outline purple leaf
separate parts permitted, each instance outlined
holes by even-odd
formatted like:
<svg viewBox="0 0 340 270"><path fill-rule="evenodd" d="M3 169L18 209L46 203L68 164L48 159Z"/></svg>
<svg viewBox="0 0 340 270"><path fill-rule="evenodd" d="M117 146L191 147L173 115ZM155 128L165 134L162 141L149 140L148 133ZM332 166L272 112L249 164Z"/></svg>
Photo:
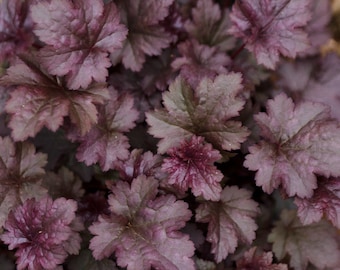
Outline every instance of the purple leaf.
<svg viewBox="0 0 340 270"><path fill-rule="evenodd" d="M282 93L273 99L268 101L267 106L267 113L259 113L254 117L261 130L261 133L264 139L257 144L249 148L250 154L247 154L244 166L251 170L257 171L255 178L257 185L262 187L263 191L270 193L281 185L288 196L311 197L314 190L317 186L315 174L321 174L327 177L331 175L336 176L340 176L340 168L338 165L340 161L340 128L338 123L330 118L328 108L324 105L320 103L305 102L295 105L292 100Z"/></svg>
<svg viewBox="0 0 340 270"><path fill-rule="evenodd" d="M311 11L312 15L311 19L306 26L306 31L308 35L311 44L310 48L299 53L299 56L308 56L318 54L320 51L320 47L326 43L331 37L331 34L328 27L332 17L331 2L325 1L311 0Z"/></svg>
<svg viewBox="0 0 340 270"><path fill-rule="evenodd" d="M92 239L90 244L90 248L93 252L93 256L98 260L109 256L114 253L117 258L117 264L122 267L127 267L128 270L142 270L154 268L174 270L181 269L194 270L194 263L190 258L194 253L194 246L187 235L185 235L179 231L191 217L191 213L188 209L188 205L182 201L177 201L173 195L167 195L156 197L157 193L158 182L153 178L141 175L132 181L131 186L126 182L119 181L116 185L111 188L112 193L109 197L111 216L100 216L98 222L94 223L89 229L91 233L95 235Z"/></svg>
<svg viewBox="0 0 340 270"><path fill-rule="evenodd" d="M216 150L231 150L238 149L249 133L246 128L242 126L240 122L231 120L231 118L239 115L239 111L243 108L245 102L239 95L242 88L240 73L230 73L230 74L217 76L214 81L206 78L202 80L196 89L192 89L184 80L179 77L169 86L169 91L163 93L163 102L166 109L160 109L146 114L147 122L150 126L149 133L156 137L161 139L158 145L158 149L159 153L165 153L168 148L178 146L180 142L194 135L204 137L207 142L212 144Z"/></svg>
<svg viewBox="0 0 340 270"><path fill-rule="evenodd" d="M131 183L132 180L140 175L144 175L148 177L155 177L156 179L160 179L164 178L164 173L161 172L162 157L159 155L153 155L153 153L149 151L143 153L143 149L135 149L131 151L128 159L123 161L117 160L115 170L119 171L119 176L120 180L126 181Z"/></svg>
<svg viewBox="0 0 340 270"><path fill-rule="evenodd" d="M295 198L295 203L298 207L298 215L303 225L307 225L319 221L324 217L331 221L334 226L340 229L340 178L335 178L327 179L321 178L318 182L318 188L314 192L313 196L310 198L300 199L302 198Z"/></svg>
<svg viewBox="0 0 340 270"><path fill-rule="evenodd" d="M236 264L237 266L237 270L244 270L248 269L259 270L288 270L288 266L285 264L274 264L272 263L273 259L273 253L271 252L261 252L256 248L258 247L253 247L246 251L241 259L237 260Z"/></svg>
<svg viewBox="0 0 340 270"><path fill-rule="evenodd" d="M10 67L7 71L7 75L1 78L0 83L14 88L10 94L10 98L7 103L5 109L12 116L8 126L12 129L12 137L17 141L22 141L26 139L30 136L35 136L44 126L55 132L62 124L65 116L69 116L72 123L74 123L83 135L90 130L91 126L97 122L97 110L94 104L102 103L107 96L107 90L105 86L98 84L92 85L88 88L77 91L71 91L64 87L57 78L53 78L40 69L39 65L32 60L25 59L26 63L20 63Z"/></svg>
<svg viewBox="0 0 340 270"><path fill-rule="evenodd" d="M85 191L82 187L82 181L71 171L65 167L61 167L57 173L51 172L47 172L43 180L42 186L49 190L48 191L49 195L54 199L61 197L65 197L64 198L77 200L84 195Z"/></svg>
<svg viewBox="0 0 340 270"><path fill-rule="evenodd" d="M305 226L303 226L297 217L295 210L284 210L281 214L281 220L277 222L274 228L271 232L268 237L269 242L273 243L273 252L280 261L287 255L290 257L289 266L296 270L306 270L309 262L318 269L332 268L340 265L340 261L339 256L340 252L339 245L336 238L339 237L335 228L331 226L328 222L322 221Z"/></svg>
<svg viewBox="0 0 340 270"><path fill-rule="evenodd" d="M169 178L166 180L170 185L174 185L176 189L178 189L180 193L185 193L190 187L193 194L196 196L202 195L204 199L209 200L218 201L220 198L220 194L222 190L220 183L224 175L212 164L222 158L219 151L213 149L211 144L204 143L204 137L196 137L195 135L190 139L182 142L178 147L170 148L167 153L168 153L170 157L165 159L161 168L169 174Z"/></svg>
<svg viewBox="0 0 340 270"><path fill-rule="evenodd" d="M310 0L292 1L294 0L260 0L256 1L248 0L238 0L233 6L231 16L232 26L229 30L230 34L243 39L245 46L249 51L253 52L258 62L266 66L267 68L274 69L279 59L280 54L288 57L295 58L297 54L309 48L309 42L307 38L307 34L302 29L311 18L310 6Z"/></svg>
<svg viewBox="0 0 340 270"><path fill-rule="evenodd" d="M93 126L89 132L83 136L69 136L80 142L76 156L79 161L84 161L87 166L98 162L104 172L115 167L115 162L122 159L124 160L128 158L129 153L128 149L129 147L128 138L122 133L128 131L133 128L138 117L138 113L133 106L134 100L130 95L124 94L119 96L117 91L111 89L110 94L110 98L99 110L99 117L97 125Z"/></svg>
<svg viewBox="0 0 340 270"><path fill-rule="evenodd" d="M160 21L164 20L168 13L169 6L173 3L173 0L116 0L117 4L121 13L122 22L125 24L128 29L128 34L122 50L116 53L111 53L111 59L114 64L117 64L121 59L125 67L130 69L133 71L140 71L145 61L145 55L161 55L161 50L167 48L172 40L171 34L167 33L163 27L159 25Z"/></svg>
<svg viewBox="0 0 340 270"><path fill-rule="evenodd" d="M17 269L22 270L26 269L31 270L55 269L57 265L63 263L68 254L77 254L80 248L81 239L78 232L80 228L77 228L72 224L75 219L75 213L77 206L76 202L72 200L67 200L64 198L60 198L54 201L47 197L38 201L34 199L29 199L21 206L10 212L8 219L4 227L6 231L0 236L1 240L8 245L10 250L17 249L15 255L17 258Z"/></svg>
<svg viewBox="0 0 340 270"><path fill-rule="evenodd" d="M222 11L218 4L214 4L213 0L198 0L196 6L196 7L192 9L192 20L186 21L184 26L185 28L192 38L194 38L201 44L207 45L211 47L214 47L221 51L227 51L233 48L235 44L235 38L228 33L228 29L230 28L231 24L229 16L229 11L226 9Z"/></svg>
<svg viewBox="0 0 340 270"><path fill-rule="evenodd" d="M255 233L257 226L254 219L260 211L256 202L251 199L251 192L247 190L233 186L224 188L221 194L221 200L218 202L204 202L196 209L196 221L199 222L209 223L207 239L212 245L212 252L215 256L215 259L218 263L225 259L229 253L233 253L240 242L250 244L255 238Z"/></svg>
<svg viewBox="0 0 340 270"><path fill-rule="evenodd" d="M31 19L29 15L29 0L1 0L0 3L0 63L5 60L10 60L16 54L21 53L27 50L31 45L33 41L33 24Z"/></svg>
<svg viewBox="0 0 340 270"><path fill-rule="evenodd" d="M217 51L216 47L210 47L206 45L201 45L195 40L191 40L178 44L178 50L183 56L174 60L171 65L174 70L180 70L180 75L189 83L191 87L196 88L201 80L205 77L210 79L214 79L217 75L222 74L226 74L227 72L226 66L230 63L229 57L224 53Z"/></svg>
<svg viewBox="0 0 340 270"><path fill-rule="evenodd" d="M340 78L339 71L340 73L340 57L335 53L329 53L319 61L314 64L314 69L316 69L315 75L309 82L303 93L303 98L307 100L325 103L330 106L331 110L331 115L339 120L340 120L340 92L339 88Z"/></svg>
<svg viewBox="0 0 340 270"><path fill-rule="evenodd" d="M112 2L108 4L104 5L102 0L78 0L74 1L68 0L53 0L51 1L44 1L32 6L32 16L35 23L35 34L44 42L48 45L42 49L40 54L42 62L49 72L54 75L62 76L66 75L67 80L67 84L70 89L76 89L88 87L92 81L101 82L105 82L108 73L107 68L111 66L108 53L112 53L121 48L127 33L126 27L119 23L120 17L116 6Z"/></svg>
<svg viewBox="0 0 340 270"><path fill-rule="evenodd" d="M47 191L40 184L45 172L43 168L47 162L47 155L40 153L36 153L35 148L33 145L27 142L14 144L14 142L8 137L2 138L0 136L0 214L0 227L4 225L4 223L10 210L26 200L28 198L39 198L46 195Z"/></svg>

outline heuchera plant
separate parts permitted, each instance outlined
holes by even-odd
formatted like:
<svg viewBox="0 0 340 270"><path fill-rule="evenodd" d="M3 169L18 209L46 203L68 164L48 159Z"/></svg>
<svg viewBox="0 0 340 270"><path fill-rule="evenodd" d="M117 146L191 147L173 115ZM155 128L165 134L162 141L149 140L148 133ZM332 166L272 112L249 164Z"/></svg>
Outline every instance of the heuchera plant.
<svg viewBox="0 0 340 270"><path fill-rule="evenodd" d="M340 270L340 57L336 49L326 50L325 44L337 36L330 26L336 29L337 15L331 8L332 0L18 0L0 0L0 270L120 270L247 270Z"/></svg>

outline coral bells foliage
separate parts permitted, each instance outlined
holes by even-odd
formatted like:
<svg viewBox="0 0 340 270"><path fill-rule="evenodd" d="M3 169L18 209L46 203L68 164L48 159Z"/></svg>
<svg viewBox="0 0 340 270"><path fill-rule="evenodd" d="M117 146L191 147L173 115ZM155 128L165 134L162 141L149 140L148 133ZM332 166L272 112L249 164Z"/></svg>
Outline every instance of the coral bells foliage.
<svg viewBox="0 0 340 270"><path fill-rule="evenodd" d="M15 143L8 137L0 138L0 226L3 226L7 218L9 211L17 206L28 198L39 198L47 193L46 189L42 187L41 183L43 179L45 172L43 168L47 162L47 158L46 154L36 152L35 146L28 142L20 143Z"/></svg>
<svg viewBox="0 0 340 270"><path fill-rule="evenodd" d="M78 232L82 227L75 219L75 212L77 208L76 202L72 200L67 200L63 198L59 198L54 201L47 197L38 201L34 199L29 199L21 206L10 212L4 227L5 231L1 236L1 240L5 243L9 245L9 249L17 249L15 254L17 258L17 269L21 270L25 269L32 270L55 269L57 265L63 263L69 254L77 254L80 248L80 243L81 239Z"/></svg>
<svg viewBox="0 0 340 270"><path fill-rule="evenodd" d="M273 259L273 255L272 252L261 252L256 248L258 247L252 247L252 248L245 252L243 256L243 258L239 259L236 264L237 266L237 270L244 270L248 269L261 270L288 270L288 268L286 264L274 264L272 263Z"/></svg>
<svg viewBox="0 0 340 270"><path fill-rule="evenodd" d="M204 144L204 138L193 136L192 138L183 142L178 147L169 149L167 153L171 156L165 159L161 169L169 173L168 183L175 186L181 193L185 192L190 187L192 192L195 196L203 195L204 199L218 201L222 190L220 183L224 175L212 164L222 157L218 151L213 149L211 144Z"/></svg>
<svg viewBox="0 0 340 270"><path fill-rule="evenodd" d="M295 105L292 100L282 93L273 99L268 101L267 106L267 113L260 113L254 116L264 139L257 144L249 148L250 154L246 156L244 165L249 169L257 171L255 178L257 185L262 187L265 192L270 193L281 185L287 196L311 197L317 186L317 178L316 174L321 174L327 177L332 176L340 176L340 169L339 165L340 159L340 128L339 123L335 120L330 118L330 113L328 107L320 103L306 102Z"/></svg>
<svg viewBox="0 0 340 270"><path fill-rule="evenodd" d="M13 60L15 53L22 52L29 48L33 41L33 23L30 17L29 12L29 1L23 0L2 0L0 3L0 62L4 60Z"/></svg>
<svg viewBox="0 0 340 270"><path fill-rule="evenodd" d="M334 10L336 0L7 0L0 1L0 268L26 270L96 270L154 270L260 269L265 270L339 270L340 264L340 92L339 13Z"/></svg>
<svg viewBox="0 0 340 270"><path fill-rule="evenodd" d="M191 213L186 202L176 200L175 196L169 195L157 196L158 190L158 181L153 178L142 175L134 179L131 183L131 185L126 182L119 182L111 188L112 193L109 197L108 201L111 213L111 216L100 216L98 222L94 223L89 229L95 236L91 241L90 247L96 259L101 259L115 253L118 265L122 267L127 267L128 270L149 269L152 267L160 269L186 269L190 270L195 268L193 262L190 258L193 254L194 250L194 244L188 239L188 235L185 235L179 231L191 217Z"/></svg>
<svg viewBox="0 0 340 270"><path fill-rule="evenodd" d="M234 187L225 187L221 194L221 200L218 202L203 202L196 210L196 221L205 223L209 223L207 239L212 245L212 252L216 261L219 262L226 258L229 253L233 253L238 245L239 242L248 243L250 244L255 238L255 233L257 226L254 219L260 211L256 202L251 199L251 193L250 191L233 186Z"/></svg>
<svg viewBox="0 0 340 270"><path fill-rule="evenodd" d="M70 89L75 89L88 87L92 80L99 82L104 82L108 74L107 69L111 64L107 54L122 47L122 43L126 36L127 30L123 25L119 23L120 19L118 10L112 2L104 6L103 1L99 0L78 0L74 1L68 0L55 0L51 1L43 1L33 6L31 10L33 20L35 24L34 32L41 40L47 44L39 53L43 64L51 74L61 76L66 75L67 85Z"/></svg>
<svg viewBox="0 0 340 270"><path fill-rule="evenodd" d="M207 142L212 144L216 149L223 150L229 150L238 149L249 133L246 127L243 127L241 122L232 119L239 115L239 111L243 108L245 101L239 94L242 88L242 77L240 73L230 73L226 75L219 75L213 81L205 77L196 88L192 88L183 78L179 77L170 85L169 90L163 94L163 103L165 108L157 110L147 113L147 122L150 126L149 132L154 136L161 139L158 144L158 152L163 153L172 146L177 145L184 139L189 138L193 135L204 137Z"/></svg>
<svg viewBox="0 0 340 270"><path fill-rule="evenodd" d="M309 41L306 32L300 29L305 26L311 17L311 12L309 8L310 0L301 0L297 1L289 0L276 0L272 1L264 0L253 1L249 0L240 0L233 6L231 16L232 26L229 31L232 34L243 39L246 48L254 53L258 63L262 64L269 68L274 69L279 59L280 54L290 57L294 57L299 53L309 48Z"/></svg>

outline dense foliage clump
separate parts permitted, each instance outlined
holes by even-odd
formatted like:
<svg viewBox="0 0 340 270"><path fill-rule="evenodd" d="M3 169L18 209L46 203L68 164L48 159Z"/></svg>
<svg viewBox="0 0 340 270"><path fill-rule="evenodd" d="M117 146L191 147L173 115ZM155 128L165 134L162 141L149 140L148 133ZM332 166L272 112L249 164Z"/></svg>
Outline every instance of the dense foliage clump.
<svg viewBox="0 0 340 270"><path fill-rule="evenodd" d="M0 0L0 269L39 270L110 270L118 269L137 270L214 270L287 270L340 269L340 57L330 29L337 29L336 1L326 0L104 0Z"/></svg>

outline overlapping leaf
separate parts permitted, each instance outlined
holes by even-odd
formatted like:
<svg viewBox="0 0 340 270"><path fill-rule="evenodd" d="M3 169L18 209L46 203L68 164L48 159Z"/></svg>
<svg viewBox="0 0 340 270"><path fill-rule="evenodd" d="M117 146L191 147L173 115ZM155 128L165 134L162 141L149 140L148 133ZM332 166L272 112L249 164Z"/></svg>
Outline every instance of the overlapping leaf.
<svg viewBox="0 0 340 270"><path fill-rule="evenodd" d="M47 69L51 74L61 76L66 75L68 87L72 89L86 88L90 85L91 81L104 82L108 74L107 68L111 66L108 53L112 53L116 50L122 48L122 43L126 37L127 31L124 25L120 24L120 18L117 7L111 2L104 5L102 0L54 0L50 1L44 1L32 6L32 17L35 23L35 32L41 40L48 45L41 50L41 59Z"/></svg>
<svg viewBox="0 0 340 270"><path fill-rule="evenodd" d="M314 192L313 196L310 198L300 199L302 198L296 198L295 201L298 207L298 215L303 225L307 225L319 221L324 217L331 221L333 225L340 229L340 178L322 179L324 178L318 180L318 188Z"/></svg>
<svg viewBox="0 0 340 270"><path fill-rule="evenodd" d="M43 168L47 162L47 155L40 153L36 153L34 146L28 142L15 144L9 137L1 138L0 136L0 226L3 226L9 212L13 208L22 203L28 198L33 198L31 197L39 198L42 196L46 195L47 191L39 185L45 173Z"/></svg>
<svg viewBox="0 0 340 270"><path fill-rule="evenodd" d="M102 84L95 84L86 89L75 91L71 91L64 87L59 79L50 76L41 69L38 64L31 60L26 59L24 63L19 63L9 68L6 75L0 80L0 84L13 87L14 88L10 94L10 98L7 103L5 109L11 115L11 119L8 125L12 130L12 137L17 141L21 141L26 139L31 136L35 136L44 126L55 132L62 124L65 116L69 116L72 123L76 125L81 134L85 134L97 120L97 110L95 104L102 103L108 95L106 87Z"/></svg>
<svg viewBox="0 0 340 270"><path fill-rule="evenodd" d="M115 162L120 159L127 159L129 155L128 149L130 146L127 137L122 133L128 131L133 128L138 117L138 111L133 107L134 101L130 95L122 95L118 96L118 92L111 89L110 94L110 99L100 108L98 124L92 127L92 128L85 136L77 136L74 138L81 143L78 148L76 156L78 160L83 161L88 165L98 162L103 170L106 171L115 167Z"/></svg>
<svg viewBox="0 0 340 270"><path fill-rule="evenodd" d="M111 59L114 63L118 63L121 59L125 67L135 71L141 71L146 55L160 55L162 49L167 48L172 40L171 34L166 32L164 28L158 23L161 21L167 16L169 7L173 2L173 0L117 0L117 4L121 13L122 22L125 24L128 29L128 34L123 46L123 49L116 53L111 53Z"/></svg>
<svg viewBox="0 0 340 270"><path fill-rule="evenodd" d="M220 194L222 190L220 183L224 175L212 164L217 161L222 157L218 151L212 148L212 145L204 143L204 138L193 136L190 140L182 142L178 147L170 148L168 152L169 157L164 160L162 167L163 170L170 174L166 181L171 185L172 185L181 193L185 193L190 187L193 194L196 196L202 195L206 200L218 201L220 198Z"/></svg>
<svg viewBox="0 0 340 270"><path fill-rule="evenodd" d="M76 200L83 196L85 192L82 188L82 183L80 179L71 171L65 167L61 167L57 173L51 172L47 172L43 179L42 186L48 189L48 193L54 200L60 197L64 197L64 198Z"/></svg>
<svg viewBox="0 0 340 270"><path fill-rule="evenodd" d="M280 54L289 57L295 58L298 53L304 51L309 47L309 43L306 32L302 29L311 18L310 4L310 0L301 0L297 1L291 0L260 0L256 1L248 0L238 0L233 6L231 16L232 26L228 31L235 36L243 39L246 48L250 51L254 53L258 63L262 64L269 68L274 69L279 59Z"/></svg>
<svg viewBox="0 0 340 270"><path fill-rule="evenodd" d="M156 197L157 193L158 181L153 178L141 175L132 181L131 186L126 182L121 181L111 188L112 194L109 198L111 216L100 216L98 222L94 223L89 229L91 233L95 235L90 244L90 248L93 252L93 256L98 260L109 256L114 253L117 258L117 264L122 267L127 267L128 270L142 270L154 268L174 270L183 269L194 270L194 263L190 258L194 252L194 244L188 239L188 235L185 235L179 231L191 217L191 212L187 209L188 205L182 201L177 201L173 195L167 195Z"/></svg>
<svg viewBox="0 0 340 270"><path fill-rule="evenodd" d="M197 88L193 90L180 76L170 85L169 90L163 94L163 101L165 108L153 111L146 114L147 118L147 122L150 126L149 133L156 137L161 139L158 145L158 149L159 153L164 153L168 148L176 146L182 141L189 138L194 134L203 137L218 150L228 150L238 149L249 133L245 127L239 122L231 119L239 114L245 102L239 95L242 88L240 73L229 73L231 74L217 76L213 81L206 78L202 80Z"/></svg>
<svg viewBox="0 0 340 270"><path fill-rule="evenodd" d="M320 103L305 102L295 105L292 100L282 93L273 99L268 101L267 106L267 113L260 113L255 116L255 119L260 128L263 139L256 145L250 147L244 165L251 170L257 171L255 178L257 185L262 187L265 192L270 193L281 185L288 196L311 197L315 188L317 187L316 174L321 174L327 177L331 175L336 176L340 176L340 127L338 122L330 118L328 108L324 105Z"/></svg>
<svg viewBox="0 0 340 270"><path fill-rule="evenodd" d="M202 44L217 48L221 51L225 51L229 50L233 48L235 44L235 38L228 33L228 29L230 28L231 24L228 10L221 10L218 4L216 4L211 0L198 0L196 6L196 7L192 9L192 20L188 20L184 25L185 29L189 32L190 36L194 38Z"/></svg>
<svg viewBox="0 0 340 270"><path fill-rule="evenodd" d="M29 0L1 0L0 3L0 63L5 60L10 60L15 54L20 53L28 49L33 42L33 24L31 19L29 15Z"/></svg>
<svg viewBox="0 0 340 270"><path fill-rule="evenodd" d="M227 70L226 66L230 63L229 57L224 53L220 52L214 47L210 47L206 45L201 45L195 40L189 40L178 45L178 49L182 56L174 60L171 65L175 70L180 70L180 75L189 83L191 87L196 88L201 80L205 77L210 79L214 79L217 75L222 74L226 74Z"/></svg>
<svg viewBox="0 0 340 270"><path fill-rule="evenodd" d="M256 247L252 247L252 248L245 252L242 258L237 261L237 270L255 269L258 270L288 270L288 268L286 264L273 264L273 253L271 252L260 252L258 248Z"/></svg>
<svg viewBox="0 0 340 270"><path fill-rule="evenodd" d="M302 225L296 215L296 211L292 210L284 210L281 215L281 219L276 225L268 237L268 240L273 243L273 251L279 260L283 259L287 254L290 256L289 265L296 270L306 270L309 262L310 263L319 269L324 269L327 267L331 269L336 269L335 267L340 265L340 255L339 242L337 239L339 236L334 227L325 221L322 221L305 226Z"/></svg>
<svg viewBox="0 0 340 270"><path fill-rule="evenodd" d="M251 192L247 190L234 186L224 188L221 194L221 198L220 202L205 202L198 207L196 211L196 221L199 222L209 223L207 240L212 243L212 252L215 256L215 261L220 262L226 258L229 253L233 253L240 242L250 244L256 237L255 233L257 226L254 219L259 212L258 204L251 199Z"/></svg>

